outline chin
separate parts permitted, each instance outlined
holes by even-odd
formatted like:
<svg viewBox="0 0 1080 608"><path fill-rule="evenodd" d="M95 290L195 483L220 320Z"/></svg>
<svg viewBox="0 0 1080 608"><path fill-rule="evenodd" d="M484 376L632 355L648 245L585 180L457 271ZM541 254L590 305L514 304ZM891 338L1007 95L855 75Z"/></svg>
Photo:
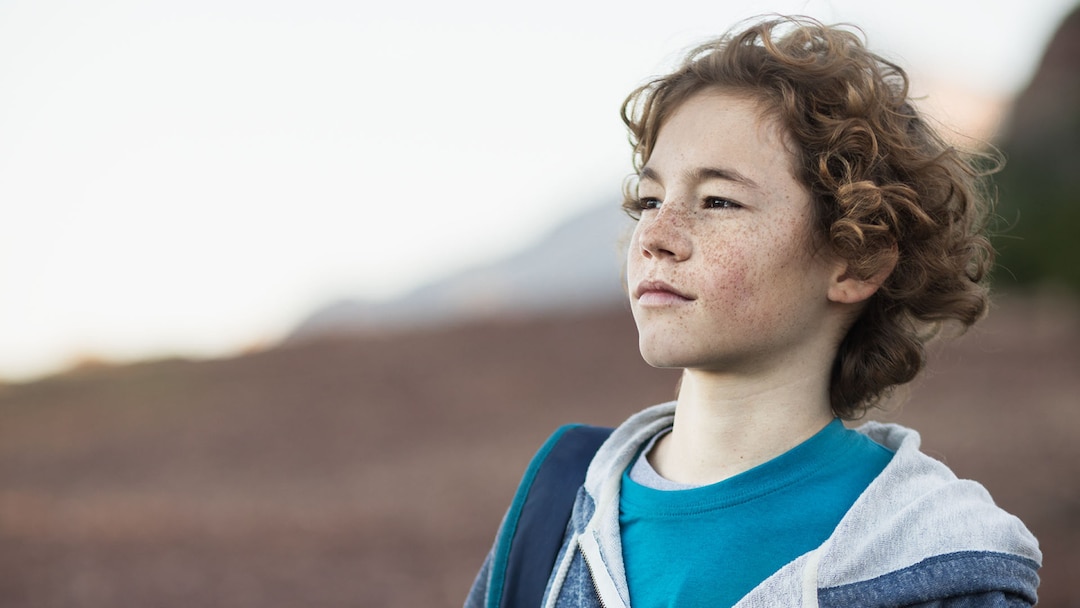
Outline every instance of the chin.
<svg viewBox="0 0 1080 608"><path fill-rule="evenodd" d="M646 363L655 368L666 369L680 369L690 366L692 359L687 357L685 353L678 353L665 349L661 349L641 344L639 347L641 356Z"/></svg>

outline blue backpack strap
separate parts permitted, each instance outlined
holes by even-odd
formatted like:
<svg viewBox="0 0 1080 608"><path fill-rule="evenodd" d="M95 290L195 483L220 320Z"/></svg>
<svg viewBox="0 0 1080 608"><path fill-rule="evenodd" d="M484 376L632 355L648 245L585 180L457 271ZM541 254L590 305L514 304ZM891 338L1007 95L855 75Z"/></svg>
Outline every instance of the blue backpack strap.
<svg viewBox="0 0 1080 608"><path fill-rule="evenodd" d="M533 458L519 486L505 520L495 552L487 608L519 608L540 606L547 583L558 555L578 490L583 483L589 464L598 449L614 429L584 425L567 425L558 429L545 443Z"/></svg>

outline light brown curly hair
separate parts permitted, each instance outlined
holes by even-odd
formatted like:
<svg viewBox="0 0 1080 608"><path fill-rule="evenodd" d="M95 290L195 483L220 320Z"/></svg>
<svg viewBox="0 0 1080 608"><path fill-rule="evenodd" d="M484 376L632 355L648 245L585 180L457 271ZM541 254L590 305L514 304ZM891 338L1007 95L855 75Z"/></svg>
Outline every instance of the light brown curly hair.
<svg viewBox="0 0 1080 608"><path fill-rule="evenodd" d="M851 274L868 281L893 269L850 326L837 351L830 381L830 401L835 415L856 418L881 401L893 387L911 381L925 364L925 343L947 321L958 321L965 329L983 316L989 303L985 278L993 259L993 249L983 232L993 199L981 180L1000 167L1000 156L961 151L949 145L917 111L908 96L908 77L900 67L867 50L861 35L844 26L827 26L806 17L780 17L758 22L692 49L673 73L653 79L632 92L622 106L622 117L629 129L636 173L647 163L662 125L681 103L706 87L750 95L761 103L764 111L778 118L793 145L796 177L809 191L814 208L814 240L848 263ZM638 207L636 175L624 186L624 208L633 215Z"/></svg>

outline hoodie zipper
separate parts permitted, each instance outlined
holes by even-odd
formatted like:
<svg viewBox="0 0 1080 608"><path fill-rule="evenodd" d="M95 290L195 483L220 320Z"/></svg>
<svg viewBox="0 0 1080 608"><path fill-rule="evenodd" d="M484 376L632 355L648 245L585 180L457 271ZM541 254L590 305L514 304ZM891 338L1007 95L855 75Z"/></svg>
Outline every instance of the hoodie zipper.
<svg viewBox="0 0 1080 608"><path fill-rule="evenodd" d="M607 608L607 605L597 588L595 580L595 576L593 573L593 567L588 556L583 549L579 547L590 574L593 590L596 599L601 608Z"/></svg>
<svg viewBox="0 0 1080 608"><path fill-rule="evenodd" d="M627 608L621 597L614 582L603 565L598 543L593 535L587 530L580 536L578 545L592 580L594 593L601 608ZM615 604L610 604L604 599L605 595ZM604 587L605 594L601 592L601 587Z"/></svg>

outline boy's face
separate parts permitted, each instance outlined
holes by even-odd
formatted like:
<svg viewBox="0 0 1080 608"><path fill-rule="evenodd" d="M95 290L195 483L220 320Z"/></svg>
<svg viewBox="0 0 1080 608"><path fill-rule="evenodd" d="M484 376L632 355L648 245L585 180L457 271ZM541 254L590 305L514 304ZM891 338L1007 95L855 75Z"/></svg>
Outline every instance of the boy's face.
<svg viewBox="0 0 1080 608"><path fill-rule="evenodd" d="M639 196L642 212L630 243L627 271L631 305L639 331L640 349L645 360L656 367L676 367L725 372L761 372L808 357L832 357L839 340L839 312L829 302L826 290L837 266L812 252L810 197L806 189L793 177L792 158L777 122L761 112L757 103L745 97L710 88L689 98L662 124L654 149L640 176Z"/></svg>

